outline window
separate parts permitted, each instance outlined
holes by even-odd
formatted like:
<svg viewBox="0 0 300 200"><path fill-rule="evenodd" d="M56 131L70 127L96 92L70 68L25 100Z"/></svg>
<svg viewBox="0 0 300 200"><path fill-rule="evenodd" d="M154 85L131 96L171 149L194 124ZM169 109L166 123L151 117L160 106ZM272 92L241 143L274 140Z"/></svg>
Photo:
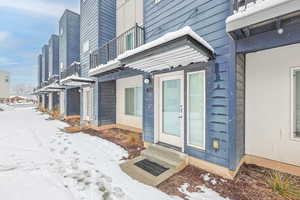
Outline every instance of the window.
<svg viewBox="0 0 300 200"><path fill-rule="evenodd" d="M200 71L198 72L194 72L188 73L187 81L188 85L187 94L188 98L187 105L188 108L187 111L188 141L188 145L191 146L202 149L205 149L205 113L205 101L206 103L205 96L206 92L205 85L205 71Z"/></svg>
<svg viewBox="0 0 300 200"><path fill-rule="evenodd" d="M62 37L64 30L63 32L63 28L61 28L60 30L60 34Z"/></svg>
<svg viewBox="0 0 300 200"><path fill-rule="evenodd" d="M140 87L136 87L132 88L125 88L125 113L126 115L137 116L142 116L142 88Z"/></svg>
<svg viewBox="0 0 300 200"><path fill-rule="evenodd" d="M83 45L83 53L87 53L85 52L89 51L90 46L89 45L89 40L88 40L84 42Z"/></svg>
<svg viewBox="0 0 300 200"><path fill-rule="evenodd" d="M154 0L155 5L156 4L160 2L162 0Z"/></svg>
<svg viewBox="0 0 300 200"><path fill-rule="evenodd" d="M6 84L7 83L9 82L9 78L7 76L5 79Z"/></svg>
<svg viewBox="0 0 300 200"><path fill-rule="evenodd" d="M292 136L293 138L300 139L300 68L294 68L292 71L292 86L293 90L292 97L293 102L292 105L292 114L293 112L292 121L293 125L292 126L293 133Z"/></svg>
<svg viewBox="0 0 300 200"><path fill-rule="evenodd" d="M126 35L126 50L130 50L133 49L133 35L134 34L130 33Z"/></svg>

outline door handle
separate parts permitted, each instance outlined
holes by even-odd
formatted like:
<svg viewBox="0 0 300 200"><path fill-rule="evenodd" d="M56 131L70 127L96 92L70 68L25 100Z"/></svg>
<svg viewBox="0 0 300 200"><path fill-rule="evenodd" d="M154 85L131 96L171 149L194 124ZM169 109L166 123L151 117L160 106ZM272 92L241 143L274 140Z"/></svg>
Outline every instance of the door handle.
<svg viewBox="0 0 300 200"><path fill-rule="evenodd" d="M179 113L179 117L177 118L183 118L183 105L180 105Z"/></svg>

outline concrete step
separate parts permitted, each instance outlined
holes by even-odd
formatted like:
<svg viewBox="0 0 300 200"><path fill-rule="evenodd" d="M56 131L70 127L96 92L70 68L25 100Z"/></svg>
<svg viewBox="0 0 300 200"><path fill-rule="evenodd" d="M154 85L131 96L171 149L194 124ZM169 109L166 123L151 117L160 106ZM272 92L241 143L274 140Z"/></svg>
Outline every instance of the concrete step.
<svg viewBox="0 0 300 200"><path fill-rule="evenodd" d="M160 161L168 164L172 166L174 166L175 169L181 169L185 167L186 166L186 162L187 156L181 152L165 147L159 145L153 144L151 144L146 150L142 151L141 155L150 160L156 161Z"/></svg>

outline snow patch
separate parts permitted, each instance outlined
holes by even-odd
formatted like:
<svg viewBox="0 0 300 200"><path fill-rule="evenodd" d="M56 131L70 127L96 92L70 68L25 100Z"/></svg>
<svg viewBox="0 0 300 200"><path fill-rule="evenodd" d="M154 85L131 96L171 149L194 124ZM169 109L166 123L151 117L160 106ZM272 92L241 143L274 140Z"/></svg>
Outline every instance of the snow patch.
<svg viewBox="0 0 300 200"><path fill-rule="evenodd" d="M196 189L198 189L198 192L189 192L188 189L191 186L187 183L186 183L182 185L178 189L181 193L185 194L187 199L192 200L229 200L228 198L224 198L222 197L217 193L211 189L204 186L197 186Z"/></svg>

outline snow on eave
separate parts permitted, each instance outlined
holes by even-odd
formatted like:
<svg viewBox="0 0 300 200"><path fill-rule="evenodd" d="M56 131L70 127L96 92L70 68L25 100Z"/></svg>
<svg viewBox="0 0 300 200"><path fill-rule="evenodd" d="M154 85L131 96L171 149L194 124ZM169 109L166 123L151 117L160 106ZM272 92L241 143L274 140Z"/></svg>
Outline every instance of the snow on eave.
<svg viewBox="0 0 300 200"><path fill-rule="evenodd" d="M249 5L250 6L244 9L245 10L240 10L238 11L234 14L230 16L226 19L226 23L229 23L238 19L244 17L248 16L253 15L264 10L269 9L288 2L292 0L263 0L265 1L260 1L255 4Z"/></svg>
<svg viewBox="0 0 300 200"><path fill-rule="evenodd" d="M102 64L98 66L95 68L89 70L89 73L88 71L89 76L91 76L105 72L116 68L120 66L121 64L119 60L117 59L115 59L110 61L106 64Z"/></svg>
<svg viewBox="0 0 300 200"><path fill-rule="evenodd" d="M60 83L63 84L65 82L75 80L82 81L86 81L91 82L95 80L87 78L80 77L73 75L72 76L68 76L67 78L61 80Z"/></svg>
<svg viewBox="0 0 300 200"><path fill-rule="evenodd" d="M207 48L214 53L214 50L211 45L196 33L188 26L185 27L174 32L170 32L159 38L155 40L145 44L137 48L126 52L118 56L118 60L121 60L128 57L144 51L148 49L152 48L176 39L186 35L192 36L191 37L196 40Z"/></svg>

